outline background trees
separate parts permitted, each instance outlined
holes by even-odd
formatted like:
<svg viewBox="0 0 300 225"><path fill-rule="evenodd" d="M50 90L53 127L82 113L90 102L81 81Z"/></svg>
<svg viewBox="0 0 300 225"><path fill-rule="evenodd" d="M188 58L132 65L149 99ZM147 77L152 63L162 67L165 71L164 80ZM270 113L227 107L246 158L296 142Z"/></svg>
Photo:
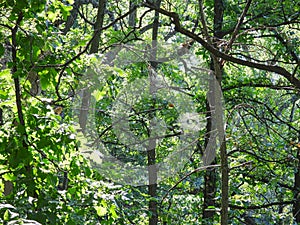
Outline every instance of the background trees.
<svg viewBox="0 0 300 225"><path fill-rule="evenodd" d="M34 220L42 224L220 224L300 224L299 184L300 180L299 109L299 2L288 0L275 2L269 1L135 1L20 1L1 1L0 33L1 37L0 54L1 58L0 125L1 222ZM156 183L157 170L149 170L150 185L135 187L119 184L94 168L99 164L88 160L82 149L88 150L91 145L83 141L97 137L113 156L127 163L151 166L161 161L176 149L185 126L179 123L181 106L164 100L164 96L153 98L159 94L144 95L130 106L129 129L136 137L149 141L146 153L122 144L122 137L113 132L113 114L119 94L127 87L134 91L133 83L139 79L148 78L152 74L167 77L170 85L183 91L184 99L190 99L199 114L206 115L205 125L198 129L197 145L193 148L189 159L175 175ZM156 62L166 51L157 51L157 43L168 42L178 57L191 62L187 56L196 54L198 65L205 70L203 77L214 76L223 90L224 104L225 139L215 141L219 143L215 160L203 165L204 151L215 130L221 131L220 124L211 124L215 107L207 100L208 94L199 89L199 82L185 67L170 60ZM121 67L107 63L122 60L122 51L118 52L120 44L140 46L137 51L147 54L142 61ZM165 121L166 130L162 137L151 138L154 117ZM104 81L103 85L93 90L93 82L99 82L88 78L95 74ZM89 88L81 89L82 84Z"/></svg>

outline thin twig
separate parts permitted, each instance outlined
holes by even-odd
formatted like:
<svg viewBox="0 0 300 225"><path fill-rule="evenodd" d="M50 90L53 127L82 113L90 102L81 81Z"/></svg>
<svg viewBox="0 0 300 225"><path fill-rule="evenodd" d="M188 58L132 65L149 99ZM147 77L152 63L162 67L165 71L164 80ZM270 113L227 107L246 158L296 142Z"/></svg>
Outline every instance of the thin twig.
<svg viewBox="0 0 300 225"><path fill-rule="evenodd" d="M161 204L164 200L172 190L173 190L185 179L191 175L195 173L203 170L215 168L220 167L220 165L218 164L214 165L210 165L204 166L197 168L194 170L190 172L184 176L178 181L177 181L175 185L170 188L163 197L161 201Z"/></svg>

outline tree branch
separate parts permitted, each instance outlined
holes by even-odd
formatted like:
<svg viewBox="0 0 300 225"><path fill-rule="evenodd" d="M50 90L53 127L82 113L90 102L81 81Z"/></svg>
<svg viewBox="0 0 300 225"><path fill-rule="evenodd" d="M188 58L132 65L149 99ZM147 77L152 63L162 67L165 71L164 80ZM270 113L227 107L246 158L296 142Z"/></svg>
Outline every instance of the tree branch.
<svg viewBox="0 0 300 225"><path fill-rule="evenodd" d="M144 5L149 8L157 11L164 15L170 17L172 21L175 26L175 30L193 39L202 45L204 48L217 57L224 59L224 60L253 68L276 73L283 76L284 77L292 84L297 87L300 88L300 80L295 77L289 72L286 69L279 66L275 66L258 63L242 60L244 59L235 58L227 54L220 51L200 37L197 34L193 33L186 29L181 26L179 16L178 14L174 12L170 12L160 8L155 7L155 6L147 1Z"/></svg>
<svg viewBox="0 0 300 225"><path fill-rule="evenodd" d="M253 0L247 0L246 6L245 7L242 13L234 30L232 36L227 45L225 50L226 54L230 49L231 48L233 43L236 39L238 33L241 27L245 16L249 9L250 5L252 1Z"/></svg>
<svg viewBox="0 0 300 225"><path fill-rule="evenodd" d="M276 90L298 90L295 87L291 86L284 86L268 84L252 83L238 83L240 84L230 86L223 88L222 87L222 91L227 91L238 88L247 87L259 88L260 87L264 88L268 88Z"/></svg>
<svg viewBox="0 0 300 225"><path fill-rule="evenodd" d="M188 177L195 173L203 170L212 169L219 167L221 166L219 165L206 165L208 166L204 166L197 168L194 170L190 172L184 176L178 181L175 184L175 185L170 188L163 197L161 201L161 204L164 200L172 190L173 190L184 180Z"/></svg>
<svg viewBox="0 0 300 225"><path fill-rule="evenodd" d="M267 208L272 206L281 205L287 205L292 204L295 202L293 201L283 201L281 202L275 202L263 205L256 205L242 206L231 204L229 204L229 207L233 208L231 209L246 210L251 210Z"/></svg>

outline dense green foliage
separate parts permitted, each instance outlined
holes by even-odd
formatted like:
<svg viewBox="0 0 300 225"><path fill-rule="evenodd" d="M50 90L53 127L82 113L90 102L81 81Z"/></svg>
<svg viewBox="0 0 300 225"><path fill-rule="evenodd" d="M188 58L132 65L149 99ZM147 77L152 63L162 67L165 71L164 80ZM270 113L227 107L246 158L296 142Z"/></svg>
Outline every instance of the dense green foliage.
<svg viewBox="0 0 300 225"><path fill-rule="evenodd" d="M1 0L0 6L0 224L261 224L300 224L300 69L300 5L299 1L285 0L275 2L268 0L250 1L213 0L203 1L157 1L29 0ZM222 102L222 117L217 113Z"/></svg>

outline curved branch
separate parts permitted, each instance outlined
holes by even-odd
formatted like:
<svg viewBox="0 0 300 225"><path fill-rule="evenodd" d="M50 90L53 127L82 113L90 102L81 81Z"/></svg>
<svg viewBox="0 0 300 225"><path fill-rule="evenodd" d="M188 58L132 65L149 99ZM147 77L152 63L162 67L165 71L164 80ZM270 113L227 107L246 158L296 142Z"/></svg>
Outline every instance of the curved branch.
<svg viewBox="0 0 300 225"><path fill-rule="evenodd" d="M245 17L247 12L248 12L250 5L252 1L253 0L247 0L246 6L245 7L242 13L234 30L231 38L226 47L226 51L224 52L228 52L232 45L236 39L239 31L243 23L243 21Z"/></svg>
<svg viewBox="0 0 300 225"><path fill-rule="evenodd" d="M285 86L269 84L253 83L239 83L239 84L226 87L222 88L222 91L227 91L238 88L246 87L259 88L259 87L264 88L268 88L276 90L298 90L295 87L291 86Z"/></svg>
<svg viewBox="0 0 300 225"><path fill-rule="evenodd" d="M229 208L230 207L233 209L247 210L251 210L267 208L272 206L281 205L287 205L292 204L295 202L293 201L283 201L281 202L275 202L263 205L257 205L241 206L237 205L229 204Z"/></svg>
<svg viewBox="0 0 300 225"><path fill-rule="evenodd" d="M284 77L292 84L297 87L300 88L300 80L295 77L289 72L286 69L279 66L268 65L249 61L245 61L245 60L233 57L220 51L200 37L197 34L193 33L186 29L181 26L179 16L178 14L174 12L170 12L160 8L155 7L154 5L148 2L147 1L144 5L149 8L158 11L158 12L171 18L172 21L175 26L175 30L182 34L183 34L191 38L202 45L204 48L217 57L222 58L223 60L231 62L250 67L262 70L276 73L283 76Z"/></svg>
<svg viewBox="0 0 300 225"><path fill-rule="evenodd" d="M164 200L172 190L173 190L184 180L188 177L195 173L203 170L214 169L218 167L220 167L220 165L218 164L214 165L210 165L204 166L197 168L192 171L188 173L179 180L176 183L176 184L169 189L168 189L166 193L163 197L161 201L161 204Z"/></svg>

